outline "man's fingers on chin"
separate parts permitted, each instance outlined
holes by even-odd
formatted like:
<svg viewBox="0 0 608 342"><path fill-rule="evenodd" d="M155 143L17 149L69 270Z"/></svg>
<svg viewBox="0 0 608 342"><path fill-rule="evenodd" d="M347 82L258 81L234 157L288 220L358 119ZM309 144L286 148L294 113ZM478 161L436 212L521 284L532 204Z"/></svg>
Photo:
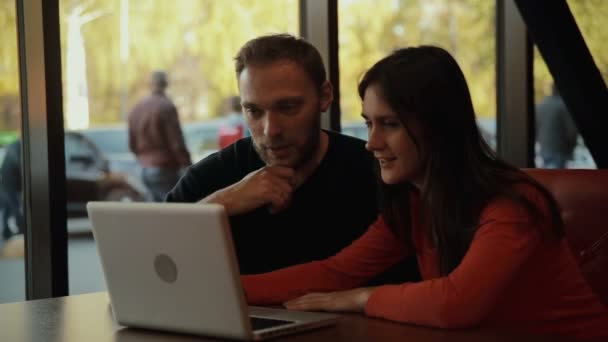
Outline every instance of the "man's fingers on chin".
<svg viewBox="0 0 608 342"><path fill-rule="evenodd" d="M287 177L285 176L291 176L293 173L293 168L289 166L283 165L276 164L268 166L266 168L267 171L275 174L276 175Z"/></svg>

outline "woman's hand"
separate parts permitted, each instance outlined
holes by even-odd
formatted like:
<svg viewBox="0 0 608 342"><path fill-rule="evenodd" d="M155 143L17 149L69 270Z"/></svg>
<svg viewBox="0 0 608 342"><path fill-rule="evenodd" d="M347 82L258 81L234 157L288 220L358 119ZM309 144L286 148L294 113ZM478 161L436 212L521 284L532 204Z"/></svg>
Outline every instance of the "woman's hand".
<svg viewBox="0 0 608 342"><path fill-rule="evenodd" d="M366 304L375 287L368 287L366 288L361 288L345 291L325 293L311 293L284 303L285 307L290 310L311 311L351 312L364 312Z"/></svg>

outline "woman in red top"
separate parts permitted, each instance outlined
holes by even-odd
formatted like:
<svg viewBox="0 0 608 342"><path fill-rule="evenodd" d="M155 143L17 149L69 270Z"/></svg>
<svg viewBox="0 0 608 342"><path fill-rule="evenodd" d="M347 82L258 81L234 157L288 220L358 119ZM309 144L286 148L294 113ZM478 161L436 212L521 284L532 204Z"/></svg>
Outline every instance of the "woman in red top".
<svg viewBox="0 0 608 342"><path fill-rule="evenodd" d="M382 191L382 214L362 237L333 257L326 260L299 265L269 273L242 277L248 301L253 304L284 304L288 309L364 312L368 315L401 322L444 328L483 326L570 337L582 340L608 339L608 311L586 283L564 238L564 227L555 201L547 190L520 170L498 159L480 135L465 78L455 60L444 50L436 47L423 46L398 50L374 65L364 76L359 86L359 93L363 101L363 116L369 129L368 149L377 157ZM363 288L359 287L372 277L412 254L416 254L423 282Z"/></svg>

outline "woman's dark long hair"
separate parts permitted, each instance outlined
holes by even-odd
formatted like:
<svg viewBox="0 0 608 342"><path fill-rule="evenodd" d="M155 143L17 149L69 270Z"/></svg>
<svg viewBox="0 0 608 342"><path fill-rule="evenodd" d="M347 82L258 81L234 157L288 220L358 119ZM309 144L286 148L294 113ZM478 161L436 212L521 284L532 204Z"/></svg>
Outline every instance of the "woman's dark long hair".
<svg viewBox="0 0 608 342"><path fill-rule="evenodd" d="M429 228L428 233L438 251L441 275L446 275L456 268L465 255L478 228L481 211L492 199L501 197L510 199L523 206L538 223L547 219L552 220L553 236L563 237L563 224L555 200L547 190L524 172L500 160L486 143L479 132L469 91L465 78L457 63L447 51L432 45L400 49L376 63L363 77L357 89L362 100L368 86L378 85L386 102L397 114L420 152L421 143L411 133L408 123L414 118L422 128L424 144L427 155L423 169L425 180L421 190L421 214ZM388 185L381 182L381 206L384 219L395 234L401 237L408 246L412 246L411 229L410 197L413 187L410 183ZM514 184L528 184L538 189L548 201L551 218L543 218L540 209L515 189Z"/></svg>

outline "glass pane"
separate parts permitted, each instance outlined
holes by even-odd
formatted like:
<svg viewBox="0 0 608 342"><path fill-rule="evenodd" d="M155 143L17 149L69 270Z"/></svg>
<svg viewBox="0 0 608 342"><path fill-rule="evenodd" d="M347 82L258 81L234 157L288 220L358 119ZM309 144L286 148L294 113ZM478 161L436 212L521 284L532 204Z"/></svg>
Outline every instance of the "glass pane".
<svg viewBox="0 0 608 342"><path fill-rule="evenodd" d="M537 167L550 168L590 168L595 169L596 165L565 105L559 94L559 90L554 86L553 78L537 48L534 50L534 81L537 131L535 148L536 152L535 163ZM602 1L580 0L568 0L568 4L595 62L603 77L604 81L608 81L608 46L604 43L608 37L608 33L603 26L605 19L608 14L608 2Z"/></svg>
<svg viewBox="0 0 608 342"><path fill-rule="evenodd" d="M20 140L21 132L21 121L18 56L16 12L15 1L11 0L0 0L0 40L2 44L0 51L0 219L0 228L2 232L0 240L0 303L25 300L24 241L23 233L25 229L23 221L21 152Z"/></svg>
<svg viewBox="0 0 608 342"><path fill-rule="evenodd" d="M342 121L343 132L366 139L367 132L360 117L361 109L360 101L356 89L359 78L374 63L397 48L427 44L442 46L456 58L462 69L469 85L479 124L490 145L495 147L496 107L495 80L495 2L483 0L421 0L417 1L395 0L341 0L339 4L340 85Z"/></svg>
<svg viewBox="0 0 608 342"><path fill-rule="evenodd" d="M102 290L105 286L85 210L85 202L93 200L133 201L159 200L176 180L177 169L184 166L185 158L195 162L248 133L231 107L231 100L238 94L233 59L241 45L254 36L285 31L296 35L299 31L298 0L240 1L188 0L173 1L155 0L144 1L112 0L83 1L61 0L60 7L63 82L66 138L65 143L68 210L70 292L78 293ZM164 152L157 152L153 143L139 143L140 139L134 145L140 157L135 156L129 145L128 120L130 113L148 113L150 108L134 109L143 101L158 98L151 95L151 79L160 84L167 83L164 101L175 106L187 152L175 161Z"/></svg>

